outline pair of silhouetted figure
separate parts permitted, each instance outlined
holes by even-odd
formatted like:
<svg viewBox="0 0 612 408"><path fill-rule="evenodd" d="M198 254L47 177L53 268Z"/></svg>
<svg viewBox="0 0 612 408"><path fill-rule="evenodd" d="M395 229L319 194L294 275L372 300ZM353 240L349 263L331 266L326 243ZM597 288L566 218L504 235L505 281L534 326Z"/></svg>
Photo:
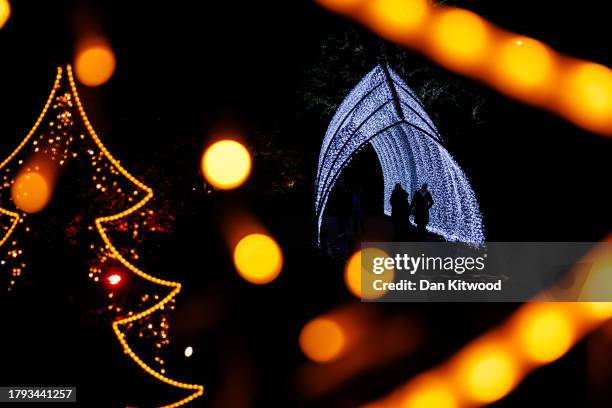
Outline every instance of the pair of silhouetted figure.
<svg viewBox="0 0 612 408"><path fill-rule="evenodd" d="M409 217L412 213L417 227L418 238L421 239L425 236L426 227L429 221L429 210L433 205L434 201L426 183L423 183L420 189L415 192L412 202L410 202L408 194L398 182L391 195L390 202L392 209L392 221L394 228L394 240L399 241L406 240L409 235L410 227Z"/></svg>

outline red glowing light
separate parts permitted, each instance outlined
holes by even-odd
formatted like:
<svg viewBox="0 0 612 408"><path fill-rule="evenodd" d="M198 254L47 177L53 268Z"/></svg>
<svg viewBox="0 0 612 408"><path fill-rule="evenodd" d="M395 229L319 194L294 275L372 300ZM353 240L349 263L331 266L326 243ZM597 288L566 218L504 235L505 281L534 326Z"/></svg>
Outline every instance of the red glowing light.
<svg viewBox="0 0 612 408"><path fill-rule="evenodd" d="M118 285L121 281L122 280L122 276L120 274L114 273L107 277L107 280L109 284L114 286Z"/></svg>

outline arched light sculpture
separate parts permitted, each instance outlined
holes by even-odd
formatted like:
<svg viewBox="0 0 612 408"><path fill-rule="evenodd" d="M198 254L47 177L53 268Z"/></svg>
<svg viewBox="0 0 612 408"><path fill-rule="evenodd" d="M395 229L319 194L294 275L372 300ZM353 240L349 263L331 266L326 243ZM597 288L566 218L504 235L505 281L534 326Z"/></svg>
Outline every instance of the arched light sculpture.
<svg viewBox="0 0 612 408"><path fill-rule="evenodd" d="M442 236L447 240L479 244L484 242L483 226L478 202L463 171L443 145L439 133L417 96L391 68L385 65L378 65L364 77L345 99L332 119L322 143L317 173L315 206L317 219L317 235L320 244L320 232L325 208L331 192L342 171L362 148L368 144L372 145L381 164L384 183L384 210L387 215L391 215L390 196L397 182L411 195L424 183L428 183L434 202L430 215L428 230Z"/></svg>

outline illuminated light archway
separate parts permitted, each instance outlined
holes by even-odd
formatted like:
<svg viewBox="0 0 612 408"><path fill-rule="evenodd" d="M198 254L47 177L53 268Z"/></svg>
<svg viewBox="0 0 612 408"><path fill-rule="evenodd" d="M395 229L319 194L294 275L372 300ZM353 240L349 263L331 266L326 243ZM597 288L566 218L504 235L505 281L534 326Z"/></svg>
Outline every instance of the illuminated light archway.
<svg viewBox="0 0 612 408"><path fill-rule="evenodd" d="M345 99L332 119L322 143L317 173L315 205L318 239L320 244L320 232L325 208L332 191L343 170L363 147L369 144L374 148L382 167L384 186L384 210L387 215L391 214L390 197L395 184L399 183L411 195L424 183L428 183L435 205L431 208L428 230L442 236L447 240L471 243L484 243L484 234L481 215L477 199L463 171L444 146L441 136L417 96L389 66L378 65L363 78Z"/></svg>

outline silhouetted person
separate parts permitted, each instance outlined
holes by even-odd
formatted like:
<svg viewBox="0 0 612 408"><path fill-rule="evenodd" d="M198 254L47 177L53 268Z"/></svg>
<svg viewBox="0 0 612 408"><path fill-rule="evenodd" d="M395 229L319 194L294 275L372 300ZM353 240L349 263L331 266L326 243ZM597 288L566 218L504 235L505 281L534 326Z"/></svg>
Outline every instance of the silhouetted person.
<svg viewBox="0 0 612 408"><path fill-rule="evenodd" d="M407 239L409 228L409 224L410 206L408 194L401 186L398 182L395 186L390 198L390 202L392 210L391 216L394 229L394 241L402 241Z"/></svg>
<svg viewBox="0 0 612 408"><path fill-rule="evenodd" d="M410 206L409 213L414 214L418 234L421 238L425 235L426 227L429 221L429 210L433 205L434 202L431 193L429 192L427 183L423 183L420 189L415 192L413 200Z"/></svg>

